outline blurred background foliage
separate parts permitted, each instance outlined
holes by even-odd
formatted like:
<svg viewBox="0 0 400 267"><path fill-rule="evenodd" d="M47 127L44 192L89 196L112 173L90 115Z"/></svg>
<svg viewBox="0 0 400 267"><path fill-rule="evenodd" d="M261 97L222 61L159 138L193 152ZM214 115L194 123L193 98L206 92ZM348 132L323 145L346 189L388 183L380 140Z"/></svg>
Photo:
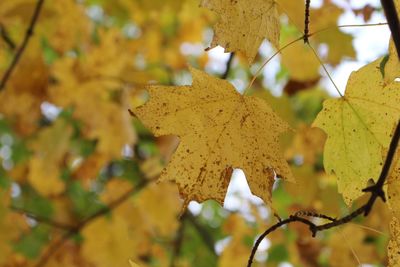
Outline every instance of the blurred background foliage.
<svg viewBox="0 0 400 267"><path fill-rule="evenodd" d="M255 238L269 225L297 210L310 210L336 217L349 212L337 191L335 178L323 172L322 157L325 133L309 126L321 108L323 100L332 96L321 76L320 63L302 42L295 43L281 53L254 83L250 93L266 100L282 118L289 122L294 131L281 138L285 154L297 179L297 185L277 181L273 194L274 207L268 207L249 193L242 172L235 170L224 208L211 200L201 204L191 203L188 210L181 211L182 202L174 184L154 182L180 141L174 135L156 138L128 113L128 109L142 104L146 99L145 84L180 85L190 83L189 65L221 77L229 67L227 78L240 92L244 89L258 68L276 49L267 43L263 44L254 64L249 67L241 55L235 55L230 63L219 47L205 53L213 34L211 28L218 16L200 7L198 0L58 0L45 2L33 36L17 67L0 96L0 266L8 267L21 266L83 266L92 267L129 266L129 259L141 266L245 266ZM260 246L254 266L357 266L360 262L385 267L389 215L386 206L382 205L370 217L324 233L313 239L304 226L290 225L271 234ZM310 41L321 54L322 59L332 71L346 61L357 60L352 35L335 27L340 17L348 13L367 24L375 16L382 19L382 12L378 7L366 3L355 7L345 0L346 8L332 1L326 0L312 6L310 32L331 27L328 31L316 35ZM0 5L0 74L5 72L24 36L37 0L1 0ZM282 24L281 41L282 45L302 35L304 19L304 4L302 0L278 0Z"/></svg>

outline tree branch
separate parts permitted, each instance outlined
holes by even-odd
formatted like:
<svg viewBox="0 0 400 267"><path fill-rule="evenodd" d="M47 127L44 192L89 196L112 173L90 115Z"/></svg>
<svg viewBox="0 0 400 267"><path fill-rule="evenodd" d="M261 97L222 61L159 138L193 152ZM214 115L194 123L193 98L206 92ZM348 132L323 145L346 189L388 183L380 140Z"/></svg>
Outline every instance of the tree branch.
<svg viewBox="0 0 400 267"><path fill-rule="evenodd" d="M48 218L34 214L31 212L27 210L15 206L11 206L8 208L13 211L24 215L40 223L46 224L55 228L56 228L67 231L74 229L74 226L72 225L67 224L51 220L52 219Z"/></svg>
<svg viewBox="0 0 400 267"><path fill-rule="evenodd" d="M38 0L34 11L28 28L26 32L23 40L21 45L17 51L10 65L6 71L5 72L0 82L0 91L4 89L6 85L7 82L20 59L28 44L30 39L34 32L34 28L35 26L41 11L44 1L45 0Z"/></svg>
<svg viewBox="0 0 400 267"><path fill-rule="evenodd" d="M381 3L385 13L393 39L397 52L399 58L400 60L400 25L398 15L396 11L396 8L393 0L381 0Z"/></svg>

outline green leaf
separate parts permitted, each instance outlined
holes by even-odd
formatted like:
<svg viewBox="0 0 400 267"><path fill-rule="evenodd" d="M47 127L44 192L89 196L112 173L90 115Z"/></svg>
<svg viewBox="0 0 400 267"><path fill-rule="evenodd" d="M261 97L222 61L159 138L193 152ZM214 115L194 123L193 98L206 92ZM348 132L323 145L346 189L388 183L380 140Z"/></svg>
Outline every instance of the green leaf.
<svg viewBox="0 0 400 267"><path fill-rule="evenodd" d="M271 247L268 252L268 257L267 261L270 262L277 262L277 263L285 261L289 259L289 254L284 244L280 244Z"/></svg>
<svg viewBox="0 0 400 267"><path fill-rule="evenodd" d="M15 251L20 253L30 259L34 259L38 257L43 247L49 240L49 234L50 230L48 226L39 225L31 229L30 233L25 234L14 246Z"/></svg>

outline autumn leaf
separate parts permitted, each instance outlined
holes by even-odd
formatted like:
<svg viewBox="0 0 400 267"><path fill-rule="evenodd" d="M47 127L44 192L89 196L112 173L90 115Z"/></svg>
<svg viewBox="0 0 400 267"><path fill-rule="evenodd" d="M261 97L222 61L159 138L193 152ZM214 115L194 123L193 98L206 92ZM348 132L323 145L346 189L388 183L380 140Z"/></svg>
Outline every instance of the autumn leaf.
<svg viewBox="0 0 400 267"><path fill-rule="evenodd" d="M391 222L390 225L390 230L391 238L388 245L388 259L389 263L388 266L391 267L396 267L400 266L400 223L398 218L397 217L393 217Z"/></svg>
<svg viewBox="0 0 400 267"><path fill-rule="evenodd" d="M14 126L20 134L26 136L31 134L37 130L38 126L37 120L40 118L40 105L46 96L49 77L49 71L44 61L43 56L39 53L38 48L40 47L37 39L33 39L30 47L26 50L26 54L19 63L13 75L13 78L8 85L10 89L8 90L1 91L0 96L0 112L6 116L11 118ZM30 79L26 79L26 77L30 77ZM25 115L30 113L30 116Z"/></svg>
<svg viewBox="0 0 400 267"><path fill-rule="evenodd" d="M219 260L218 265L219 267L240 266L246 266L248 258L247 256L250 252L250 247L246 245L244 241L246 237L252 236L251 228L247 225L245 221L239 214L233 214L229 217L228 217L223 227L224 232L230 235L231 238L227 246L223 251Z"/></svg>
<svg viewBox="0 0 400 267"><path fill-rule="evenodd" d="M185 201L196 200L200 202L210 199L214 199L221 203L223 202L229 182L232 168L240 168L244 170L252 192L260 197L266 202L270 202L270 192L275 177L274 170L279 176L292 180L291 172L279 149L278 140L279 135L288 129L288 125L281 120L263 100L255 97L242 96L226 81L211 77L200 70L190 69L193 76L193 86L172 87L158 86L149 87L150 101L133 111L145 125L151 129L156 136L176 134L180 139L180 144L171 161L161 175L160 180L173 180L178 184L179 190Z"/></svg>
<svg viewBox="0 0 400 267"><path fill-rule="evenodd" d="M345 96L338 99L325 101L323 110L318 115L313 125L324 130L329 135L324 150L324 166L328 173L335 173L338 178L338 187L348 205L362 194L362 189L366 187L368 180L378 178L382 164L382 149L388 147L391 137L391 130L400 118L400 110L397 105L400 101L400 85L393 80L387 85L384 81L379 67L382 59L379 59L352 73L347 84ZM392 72L397 69L385 69L385 71Z"/></svg>
<svg viewBox="0 0 400 267"><path fill-rule="evenodd" d="M315 35L315 42L326 44L328 50L327 53L326 60L333 65L336 65L340 63L341 59L345 57L352 58L356 57L355 51L352 45L352 41L353 39L352 35L342 32L339 28L335 27L339 18L343 13L344 9L339 7L334 4L330 2L326 2L318 9L311 9L310 14L311 19L310 26L310 32L315 32L321 30L331 28L328 30L322 31Z"/></svg>
<svg viewBox="0 0 400 267"><path fill-rule="evenodd" d="M329 266L335 267L350 266L357 266L361 263L372 262L375 257L377 256L377 252L374 246L364 241L367 237L367 232L363 229L352 224L349 224L342 227L342 229L338 229L333 233L329 243L329 247L331 251L329 259Z"/></svg>
<svg viewBox="0 0 400 267"><path fill-rule="evenodd" d="M281 52L282 59L281 60L282 64L289 72L291 79L298 81L310 81L318 79L320 76L319 70L320 64L310 47L300 42L296 42L291 45L285 49ZM281 41L282 44L285 44L293 40L298 37L298 31L292 28L290 28L283 31ZM303 66L307 66L306 68Z"/></svg>
<svg viewBox="0 0 400 267"><path fill-rule="evenodd" d="M84 58L64 58L58 61L53 67L53 75L58 82L49 89L50 97L52 102L63 108L74 107L74 117L82 122L82 129L83 133L87 138L99 140L96 149L100 154L107 155L107 159L120 157L122 148L125 144L129 144L135 142L135 134L129 122L130 120L129 115L123 107L127 104L124 90L119 91L120 84L114 79L109 77L118 77L126 66L130 54L121 53L119 49L126 48L126 40L122 38L121 33L115 31L101 32L99 34L103 41L102 46L92 45ZM117 100L112 99L112 95L116 95ZM119 46L111 45L118 42Z"/></svg>
<svg viewBox="0 0 400 267"><path fill-rule="evenodd" d="M53 195L61 193L64 189L65 185L61 178L61 171L60 166L68 150L69 143L72 132L72 128L63 121L62 120L58 120L51 126L41 131L36 141L31 145L35 152L35 157L33 157L29 163L29 171L28 180L36 190L45 196Z"/></svg>
<svg viewBox="0 0 400 267"><path fill-rule="evenodd" d="M400 198L400 160L400 151L398 148L392 163L391 169L387 179L388 185L387 191L388 201L388 205L391 211L392 218L390 222L390 240L387 248L388 252L389 267L396 267L400 266L400 221L400 204L399 206ZM387 153L386 150L383 152Z"/></svg>
<svg viewBox="0 0 400 267"><path fill-rule="evenodd" d="M313 128L309 127L304 124L300 124L297 130L297 134L294 136L292 146L285 151L285 155L287 159L294 158L300 156L302 161L306 164L312 165L316 162L318 158L322 153L323 149L323 145L325 141L325 134L321 130L317 128Z"/></svg>
<svg viewBox="0 0 400 267"><path fill-rule="evenodd" d="M119 216L114 216L110 219L104 218L95 221L82 230L82 234L85 240L82 250L84 257L97 266L101 267L116 266L126 266L129 259L137 252L140 245L145 239L145 234L140 234L139 229L141 229L139 221L128 221ZM103 253L98 253L99 251L103 251Z"/></svg>
<svg viewBox="0 0 400 267"><path fill-rule="evenodd" d="M225 52L232 52L239 51L243 53L250 64L253 61L263 40L268 39L275 47L279 47L279 42L280 26L276 2L272 0L237 0L233 1L229 0L202 0L201 5L217 13L220 19L214 27L215 35L210 48L220 45L225 48Z"/></svg>
<svg viewBox="0 0 400 267"><path fill-rule="evenodd" d="M7 207L10 202L10 198L8 194L2 189L0 189L0 227L1 231L0 240L0 265L3 266L8 263L10 263L13 252L12 245L17 241L19 237L21 232L26 230L27 226L27 223L24 217L19 214L12 213Z"/></svg>
<svg viewBox="0 0 400 267"><path fill-rule="evenodd" d="M129 260L129 263L131 267L140 267L140 265L131 260Z"/></svg>

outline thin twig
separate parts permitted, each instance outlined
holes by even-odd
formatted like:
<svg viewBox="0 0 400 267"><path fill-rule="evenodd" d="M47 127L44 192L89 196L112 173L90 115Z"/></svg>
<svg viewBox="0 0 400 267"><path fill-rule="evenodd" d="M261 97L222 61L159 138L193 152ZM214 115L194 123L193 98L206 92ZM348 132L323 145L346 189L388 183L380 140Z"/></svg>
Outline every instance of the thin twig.
<svg viewBox="0 0 400 267"><path fill-rule="evenodd" d="M139 183L123 194L117 199L109 204L105 207L102 208L82 221L82 222L78 224L77 229L81 229L91 221L108 213L123 203L130 197L134 194L140 192L143 188L147 186L149 182L153 181L153 179L149 180L145 179L141 179Z"/></svg>
<svg viewBox="0 0 400 267"><path fill-rule="evenodd" d="M396 7L394 1L392 0L381 0L381 3L384 10L385 15L387 19L392 36L397 52L399 58L400 60L400 25L398 15L396 11Z"/></svg>
<svg viewBox="0 0 400 267"><path fill-rule="evenodd" d="M174 267L175 265L176 260L178 259L180 254L183 242L185 229L185 222L187 217L186 216L182 216L180 221L180 225L176 234L176 236L174 240L173 245L172 253L170 263L170 267Z"/></svg>
<svg viewBox="0 0 400 267"><path fill-rule="evenodd" d="M304 43L309 43L308 37L309 37L309 22L310 12L310 1L312 0L306 0L305 5L305 16L304 29L304 33L303 37Z"/></svg>
<svg viewBox="0 0 400 267"><path fill-rule="evenodd" d="M11 206L8 208L13 211L24 215L40 223L46 224L55 228L57 228L66 231L70 231L75 228L73 225L71 225L60 222L55 221L50 219L33 213L27 210L15 206Z"/></svg>
<svg viewBox="0 0 400 267"><path fill-rule="evenodd" d="M45 0L38 0L34 11L28 28L26 32L23 40L21 45L17 51L10 65L4 74L1 80L0 85L0 91L4 89L6 85L7 82L20 59L28 44L30 39L34 32L34 29L42 8L44 1Z"/></svg>
<svg viewBox="0 0 400 267"><path fill-rule="evenodd" d="M45 266L50 259L65 243L66 242L78 232L76 232L71 230L65 233L54 243L48 249L34 266L35 267L41 267Z"/></svg>
<svg viewBox="0 0 400 267"><path fill-rule="evenodd" d="M214 241L212 237L208 231L206 231L204 227L200 224L197 221L193 215L193 214L187 211L188 212L185 212L183 216L187 218L187 219L194 227L200 235L200 236L203 240L207 248L215 255L216 255L216 253L214 247Z"/></svg>
<svg viewBox="0 0 400 267"><path fill-rule="evenodd" d="M226 79L228 77L232 64L235 54L235 53L231 52L229 58L226 63L226 68L224 72L221 76L221 79Z"/></svg>
<svg viewBox="0 0 400 267"><path fill-rule="evenodd" d="M17 47L16 46L14 42L11 38L6 30L6 29L3 24L0 23L0 35L1 37L4 41L9 47L12 51L13 50Z"/></svg>

